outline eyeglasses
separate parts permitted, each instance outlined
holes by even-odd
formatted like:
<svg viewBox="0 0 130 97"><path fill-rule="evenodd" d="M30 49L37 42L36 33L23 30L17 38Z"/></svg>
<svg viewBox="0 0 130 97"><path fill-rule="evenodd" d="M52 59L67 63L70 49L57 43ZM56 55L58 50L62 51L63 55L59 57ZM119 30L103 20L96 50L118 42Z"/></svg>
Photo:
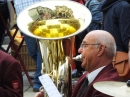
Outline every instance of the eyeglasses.
<svg viewBox="0 0 130 97"><path fill-rule="evenodd" d="M85 48L89 45L100 45L100 43L96 43L98 44L81 44L80 47L81 49Z"/></svg>

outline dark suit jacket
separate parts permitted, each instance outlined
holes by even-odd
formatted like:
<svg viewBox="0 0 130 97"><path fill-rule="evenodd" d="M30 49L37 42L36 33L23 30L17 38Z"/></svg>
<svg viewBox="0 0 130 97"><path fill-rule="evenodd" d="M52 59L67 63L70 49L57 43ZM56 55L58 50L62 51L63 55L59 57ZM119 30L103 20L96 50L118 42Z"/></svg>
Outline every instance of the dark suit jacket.
<svg viewBox="0 0 130 97"><path fill-rule="evenodd" d="M0 97L23 97L23 84L22 71L20 65L17 61L17 60L13 58L13 57L6 53L1 51L0 49Z"/></svg>
<svg viewBox="0 0 130 97"><path fill-rule="evenodd" d="M95 89L94 89L93 85L95 82L104 81L121 81L120 77L118 75L117 70L112 66L114 65L110 64L108 65L102 69L100 73L98 74L94 80L88 87L84 96L85 97L112 97L107 95L106 95L100 92ZM74 87L72 91L72 97L80 97L80 95L78 95L78 92L80 89L86 76L87 72L83 75L82 75Z"/></svg>

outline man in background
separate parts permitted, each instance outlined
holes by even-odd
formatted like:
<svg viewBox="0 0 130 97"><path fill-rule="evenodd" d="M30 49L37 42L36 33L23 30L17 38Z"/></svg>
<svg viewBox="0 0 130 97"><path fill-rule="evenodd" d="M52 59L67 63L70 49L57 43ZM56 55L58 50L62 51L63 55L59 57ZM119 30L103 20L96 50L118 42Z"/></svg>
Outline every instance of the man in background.
<svg viewBox="0 0 130 97"><path fill-rule="evenodd" d="M103 0L100 5L99 8L99 10L103 12L103 29L109 32L114 38L116 42L117 50L115 58L114 67L117 68L119 75L126 81L130 79L130 70L128 64L127 65L126 63L128 63L128 45L130 38L130 1L128 0ZM123 59L126 58L125 60ZM125 62L125 65L124 64Z"/></svg>
<svg viewBox="0 0 130 97"><path fill-rule="evenodd" d="M26 35L22 33L24 37L25 41L28 51L29 55L33 58L36 63L36 70L34 78L34 83L33 90L34 92L38 92L40 87L41 87L41 83L38 78L41 74L41 67L42 69L41 65L42 61L41 62L41 57L39 49L37 44L36 39L33 38ZM14 0L14 5L16 12L17 16L18 16L20 12L29 6L35 3L42 1L43 0Z"/></svg>
<svg viewBox="0 0 130 97"><path fill-rule="evenodd" d="M93 30L100 30L101 28L102 17L102 13L101 10L100 12L98 8L102 0L87 0L86 2L85 0L85 5L91 13L92 17L91 23L90 24L86 29L86 30L75 36L77 37L75 39L76 43L76 55L80 54L78 52L78 48L79 48L81 43L83 39L87 33ZM72 77L79 77L83 74L81 73L85 70L81 67L81 62L77 61L76 62L76 66L77 72L72 75Z"/></svg>

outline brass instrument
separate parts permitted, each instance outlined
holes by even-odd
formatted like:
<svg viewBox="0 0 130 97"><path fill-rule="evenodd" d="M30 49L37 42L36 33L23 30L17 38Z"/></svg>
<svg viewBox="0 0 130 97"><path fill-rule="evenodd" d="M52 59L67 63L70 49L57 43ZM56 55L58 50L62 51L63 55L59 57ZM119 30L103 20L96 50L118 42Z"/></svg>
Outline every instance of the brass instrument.
<svg viewBox="0 0 130 97"><path fill-rule="evenodd" d="M42 74L49 74L49 75L55 84L62 95L64 95L64 97L69 97L66 95L69 95L71 88L71 83L69 81L70 77L71 79L70 73L71 75L71 65L69 57L67 57L64 53L62 40L38 40L39 42L40 48L42 48L41 52L43 61L42 68ZM44 97L47 97L47 94L44 94Z"/></svg>
<svg viewBox="0 0 130 97"><path fill-rule="evenodd" d="M72 86L71 85L71 61L73 54L72 54L74 46L74 36L80 33L90 24L91 20L91 14L89 10L84 6L74 1L62 1L54 0L52 1L43 1L39 3L37 3L27 8L18 16L17 23L20 30L28 36L36 38L38 42L40 48L42 60L43 60L42 67L42 74L48 74L51 78L53 82L54 82L60 93L63 97L70 97L71 93ZM28 21L22 21L20 20L24 17L28 18L26 20ZM45 93L44 97L48 97L49 96Z"/></svg>

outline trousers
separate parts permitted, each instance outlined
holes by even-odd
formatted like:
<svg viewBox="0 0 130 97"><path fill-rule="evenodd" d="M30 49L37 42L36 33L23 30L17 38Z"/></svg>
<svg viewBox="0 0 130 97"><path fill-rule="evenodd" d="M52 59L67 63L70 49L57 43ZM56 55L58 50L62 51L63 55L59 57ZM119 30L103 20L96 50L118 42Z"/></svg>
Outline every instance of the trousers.
<svg viewBox="0 0 130 97"><path fill-rule="evenodd" d="M42 69L41 63L42 63L41 59L41 55L37 44L36 39L28 36L24 34L23 34L25 41L28 51L29 56L31 56L31 57L36 63L36 68L34 80L34 85L36 88L40 88L41 87L41 83L38 77L41 76L41 67Z"/></svg>

